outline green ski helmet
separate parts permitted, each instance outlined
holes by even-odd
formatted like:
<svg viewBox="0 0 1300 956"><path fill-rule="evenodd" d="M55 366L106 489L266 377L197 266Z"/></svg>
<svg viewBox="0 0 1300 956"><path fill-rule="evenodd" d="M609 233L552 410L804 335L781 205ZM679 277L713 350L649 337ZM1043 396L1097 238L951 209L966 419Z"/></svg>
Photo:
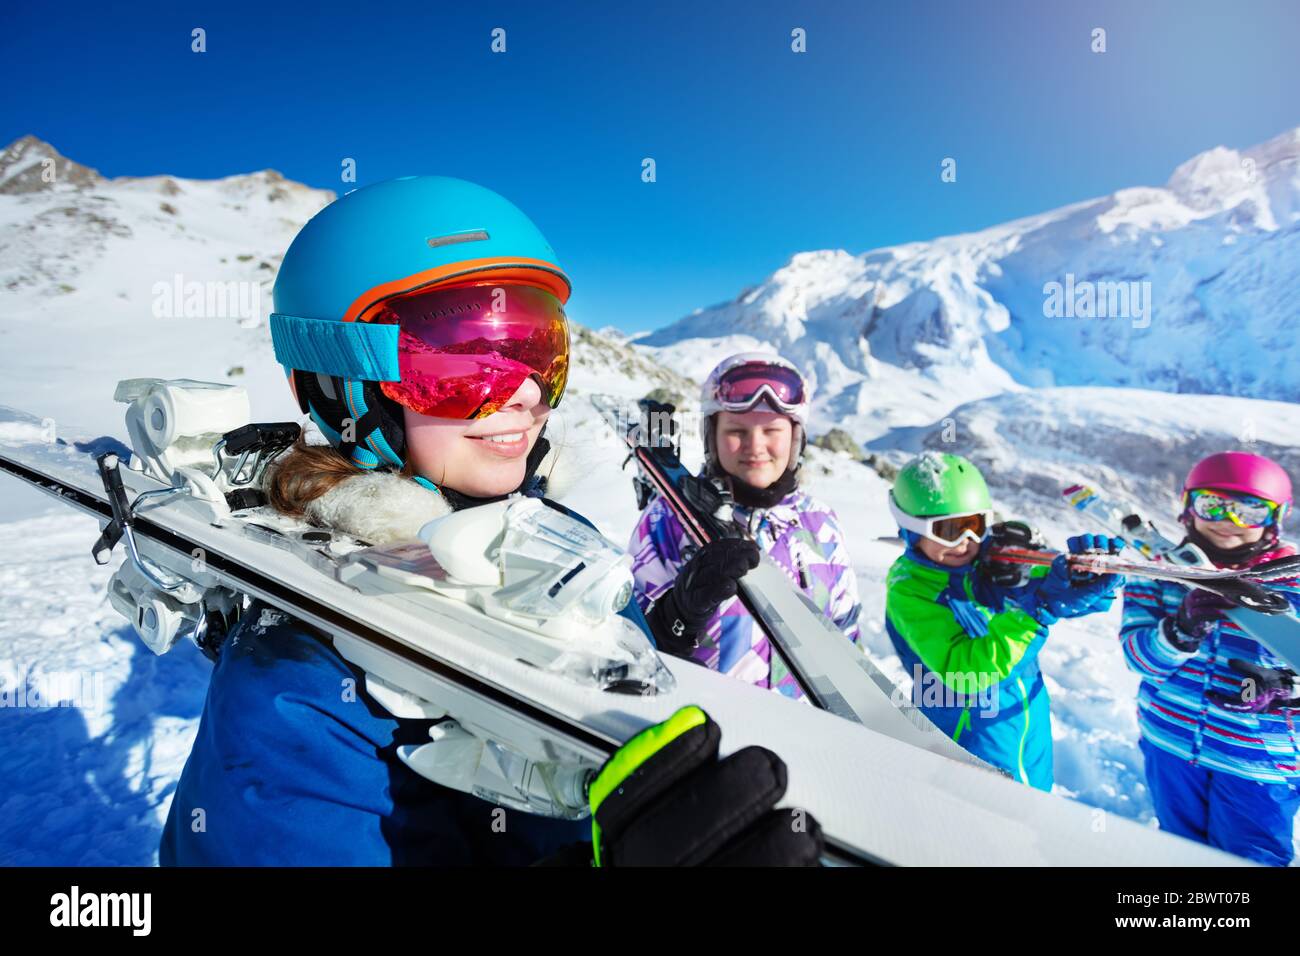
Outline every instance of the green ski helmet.
<svg viewBox="0 0 1300 956"><path fill-rule="evenodd" d="M979 540L992 522L992 502L985 480L976 466L964 457L946 453L927 451L908 462L900 471L890 494L890 509L901 529L925 536L949 545L955 545L965 534L937 534L933 518L964 515L983 515L983 530L970 536Z"/></svg>

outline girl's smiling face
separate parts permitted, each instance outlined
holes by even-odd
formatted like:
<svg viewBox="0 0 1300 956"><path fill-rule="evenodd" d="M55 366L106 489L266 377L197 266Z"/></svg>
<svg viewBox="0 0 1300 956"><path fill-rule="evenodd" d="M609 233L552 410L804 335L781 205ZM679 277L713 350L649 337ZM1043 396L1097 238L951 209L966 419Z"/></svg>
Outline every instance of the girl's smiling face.
<svg viewBox="0 0 1300 956"><path fill-rule="evenodd" d="M1246 528L1241 527L1229 520L1219 521L1209 521L1193 514L1194 527L1210 541L1219 547L1227 551L1259 541L1263 536L1265 527Z"/></svg>
<svg viewBox="0 0 1300 956"><path fill-rule="evenodd" d="M723 471L758 489L768 488L784 475L790 461L794 425L788 417L775 412L755 411L740 413L723 411L718 414L715 427L718 462Z"/></svg>
<svg viewBox="0 0 1300 956"><path fill-rule="evenodd" d="M409 457L416 471L434 484L474 497L493 497L515 491L524 480L529 455L551 411L536 380L531 377L524 381L505 406L486 418L468 420L435 418L404 408L406 437Z"/></svg>

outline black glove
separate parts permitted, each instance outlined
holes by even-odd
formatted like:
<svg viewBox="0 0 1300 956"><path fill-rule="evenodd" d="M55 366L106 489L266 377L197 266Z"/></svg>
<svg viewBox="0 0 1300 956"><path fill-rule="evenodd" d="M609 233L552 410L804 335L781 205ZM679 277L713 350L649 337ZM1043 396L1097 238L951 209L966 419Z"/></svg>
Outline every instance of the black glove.
<svg viewBox="0 0 1300 956"><path fill-rule="evenodd" d="M749 746L719 761L720 728L699 708L691 706L679 710L673 717L638 734L616 753L592 782L589 791L594 820L593 836L599 843L598 857L590 844L580 844L545 862L554 865L651 866L817 866L824 845L820 825L802 809L774 809L787 789L787 768L777 755L762 747Z"/></svg>
<svg viewBox="0 0 1300 956"><path fill-rule="evenodd" d="M1207 692L1206 697L1228 710L1240 713L1274 713L1300 706L1300 699L1297 695L1295 684L1297 673L1289 668L1274 669L1264 667L1256 663L1233 657L1228 662L1230 668L1242 677L1240 687L1236 696L1216 691Z"/></svg>
<svg viewBox="0 0 1300 956"><path fill-rule="evenodd" d="M1165 637L1180 651L1193 652L1199 649L1201 643L1214 629L1223 618L1223 612L1235 606L1231 602L1211 592L1199 589L1191 589L1184 599L1175 615L1164 619Z"/></svg>
<svg viewBox="0 0 1300 956"><path fill-rule="evenodd" d="M1024 522L1012 520L993 524L987 537L981 546L981 555L977 570L984 579L991 584L1005 588L1020 588L1030 583L1033 565L1017 562L999 561L991 557L990 552L996 548L1013 547L1034 550L1046 550L1046 544L1037 529Z"/></svg>
<svg viewBox="0 0 1300 956"><path fill-rule="evenodd" d="M659 650L677 656L686 656L696 647L698 634L721 604L737 594L739 580L760 562L759 546L751 539L725 538L712 541L700 548L682 567L672 587L658 598L647 617Z"/></svg>

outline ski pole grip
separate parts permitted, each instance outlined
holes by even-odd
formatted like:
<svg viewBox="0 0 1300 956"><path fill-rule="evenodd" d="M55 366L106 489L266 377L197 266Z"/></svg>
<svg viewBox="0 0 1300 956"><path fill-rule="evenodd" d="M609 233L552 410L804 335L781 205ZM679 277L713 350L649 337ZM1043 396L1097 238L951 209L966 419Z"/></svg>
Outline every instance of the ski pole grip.
<svg viewBox="0 0 1300 956"><path fill-rule="evenodd" d="M129 519L129 511L124 487L120 473L120 460L114 452L107 452L97 458L97 464L115 519L125 524Z"/></svg>
<svg viewBox="0 0 1300 956"><path fill-rule="evenodd" d="M120 473L120 459L114 452L105 452L96 459L98 469L114 518L108 523L91 549L93 558L97 564L104 565L122 535L124 526L129 523L129 508L127 504L125 490Z"/></svg>
<svg viewBox="0 0 1300 956"><path fill-rule="evenodd" d="M121 526L114 520L107 525L92 547L92 557L97 564L102 566L107 563L113 549L122 536Z"/></svg>

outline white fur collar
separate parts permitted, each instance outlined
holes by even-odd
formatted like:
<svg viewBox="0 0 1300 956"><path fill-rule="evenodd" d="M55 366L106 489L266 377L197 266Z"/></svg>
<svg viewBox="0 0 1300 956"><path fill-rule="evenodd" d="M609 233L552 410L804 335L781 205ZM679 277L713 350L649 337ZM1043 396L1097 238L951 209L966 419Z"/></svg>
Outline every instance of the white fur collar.
<svg viewBox="0 0 1300 956"><path fill-rule="evenodd" d="M417 540L416 532L434 519L451 513L451 507L441 495L412 480L388 471L358 471L356 475L336 485L306 507L308 519L322 527L334 528L377 546ZM552 440L550 449L537 468L537 475L546 475L546 498L559 499L587 466L571 453L561 454L562 442Z"/></svg>
<svg viewBox="0 0 1300 956"><path fill-rule="evenodd" d="M372 472L362 472L338 484L328 492L308 504L305 509L308 518L318 525L342 531L375 545L383 545L418 539L417 531L427 522L450 513L453 509L442 495L428 489L411 479L389 472Z"/></svg>
<svg viewBox="0 0 1300 956"><path fill-rule="evenodd" d="M418 539L418 530L427 522L450 513L452 508L443 496L424 487L415 481L392 472L360 471L307 505L305 511L308 518L317 525L336 529L376 545L382 545ZM585 466L572 455L561 455L558 442L554 442L535 473L548 477L547 497L559 499Z"/></svg>

